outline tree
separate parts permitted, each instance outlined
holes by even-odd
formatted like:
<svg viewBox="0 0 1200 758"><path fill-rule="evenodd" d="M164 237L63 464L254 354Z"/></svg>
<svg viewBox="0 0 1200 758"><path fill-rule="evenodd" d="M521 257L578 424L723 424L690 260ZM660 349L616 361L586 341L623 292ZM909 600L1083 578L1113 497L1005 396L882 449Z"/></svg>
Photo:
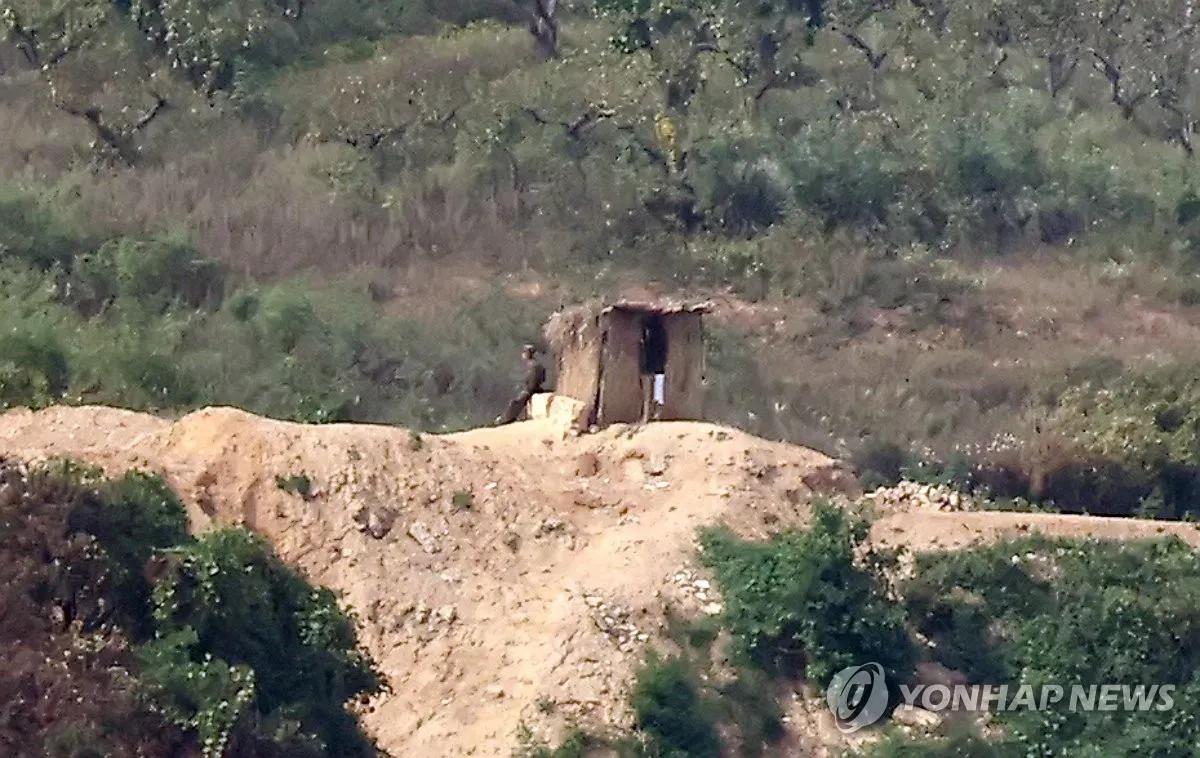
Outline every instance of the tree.
<svg viewBox="0 0 1200 758"><path fill-rule="evenodd" d="M817 0L788 0L782 3L751 4L745 0L686 0L679 2L664 0L599 0L597 8L621 21L621 30L614 40L620 48L631 53L643 51L650 56L660 74L666 111L683 116L706 79L702 64L711 57L732 67L739 76L739 85L752 87L755 102L771 89L796 87L805 82L800 62L800 51L807 39L806 33L814 26L824 22L823 4Z"/></svg>
<svg viewBox="0 0 1200 758"><path fill-rule="evenodd" d="M1195 23L1191 20L1193 0L1183 0L1181 4L1168 0L1134 3L1123 0L1112 0L1096 15L1089 31L1089 53L1094 60L1095 68L1109 81L1112 102L1120 108L1123 116L1130 120L1138 107L1167 87L1176 87L1186 79L1188 62L1195 36Z"/></svg>
<svg viewBox="0 0 1200 758"><path fill-rule="evenodd" d="M293 0L0 0L0 30L32 66L39 70L53 104L62 111L85 121L95 136L94 144L101 157L131 164L139 157L138 136L168 108L171 100L165 95L173 75L178 73L191 89L207 98L231 86L237 62L255 54L266 40L303 16L304 4Z"/></svg>
<svg viewBox="0 0 1200 758"><path fill-rule="evenodd" d="M531 13L530 30L534 36L543 52L549 57L557 57L559 44L559 24L557 14L557 0L533 0L533 8Z"/></svg>
<svg viewBox="0 0 1200 758"><path fill-rule="evenodd" d="M1085 5L1076 0L993 0L992 11L994 16L1005 19L1016 43L1024 45L1044 63L1047 92L1055 99L1072 80L1085 51L1088 14L1094 12L1092 4Z"/></svg>

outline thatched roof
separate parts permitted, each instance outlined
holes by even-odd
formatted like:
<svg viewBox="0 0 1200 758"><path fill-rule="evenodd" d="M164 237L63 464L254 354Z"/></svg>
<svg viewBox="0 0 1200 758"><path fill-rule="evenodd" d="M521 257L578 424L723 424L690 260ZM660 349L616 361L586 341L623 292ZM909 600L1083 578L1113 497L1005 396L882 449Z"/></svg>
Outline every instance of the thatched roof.
<svg viewBox="0 0 1200 758"><path fill-rule="evenodd" d="M619 311L639 313L669 315L683 313L698 313L703 314L711 312L713 305L709 302L693 302L673 300L638 301L628 300L620 300L610 304L603 308L602 312Z"/></svg>
<svg viewBox="0 0 1200 758"><path fill-rule="evenodd" d="M543 328L543 337L554 352L561 353L570 343L590 339L589 331L597 327L601 315L615 311L643 314L671 315L685 313L707 313L712 311L712 304L708 302L692 302L666 299L650 301L622 300L607 302L596 299L562 309L552 314Z"/></svg>
<svg viewBox="0 0 1200 758"><path fill-rule="evenodd" d="M543 328L543 335L547 343L556 353L560 353L572 341L584 336L589 327L596 324L604 305L597 299L559 310L552 314Z"/></svg>

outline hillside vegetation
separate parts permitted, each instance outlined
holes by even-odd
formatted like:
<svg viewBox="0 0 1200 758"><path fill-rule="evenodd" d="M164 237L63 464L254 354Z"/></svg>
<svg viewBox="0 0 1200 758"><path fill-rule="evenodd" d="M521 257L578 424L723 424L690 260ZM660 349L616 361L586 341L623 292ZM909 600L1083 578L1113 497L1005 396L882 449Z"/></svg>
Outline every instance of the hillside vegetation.
<svg viewBox="0 0 1200 758"><path fill-rule="evenodd" d="M1200 180L1193 145L1197 94L1191 2L791 2L604 0L565 3L539 21L533 3L333 0L5 1L0 6L7 43L0 51L0 266L0 297L7 327L0 356L0 400L9 405L98 401L168 411L224 402L291 419L398 421L429 429L463 428L492 418L510 390L515 350L556 306L608 292L677 292L720 299L710 336L710 415L763 434L857 455L863 469L888 479L917 464L1003 470L1001 491L1072 508L1099 508L1106 482L1077 483L1074 471L1119 470L1146 484L1122 495L1119 510L1185 511L1178 475L1165 484L1157 453L1120 461L1055 408L1089 402L1154 363L1185 374L1196 361Z"/></svg>
<svg viewBox="0 0 1200 758"><path fill-rule="evenodd" d="M1196 551L1176 539L1125 544L1087 540L1023 538L958 552L934 552L918 556L915 574L896 583L894 556L869 548L860 516L817 501L812 526L804 532L786 531L765 543L744 542L720 531L704 534L702 560L713 569L727 603L722 615L681 625L673 657L650 656L639 674L630 702L637 715L637 729L630 733L576 732L556 748L532 745L527 754L547 758L608 754L627 756L719 756L721 734L737 755L779 754L781 750L789 684L802 679L820 690L840 668L879 661L890 683L921 682L913 662L934 661L962 674L964 682L1008 687L1121 682L1174 686L1174 705L1165 709L1106 712L1056 706L995 712L918 729L885 723L881 734L845 754L873 758L963 756L1002 758L1033 755L1087 756L1120 754L1191 755L1198 727L1195 717L1198 561ZM866 548L866 562L853 556ZM726 631L733 642L717 642Z"/></svg>
<svg viewBox="0 0 1200 758"><path fill-rule="evenodd" d="M358 649L353 620L342 611L331 591L314 588L278 560L260 539L241 529L222 530L196 539L189 537L183 505L159 479L134 472L114 481L66 462L32 470L0 461L0 572L5 590L0 626L10 664L0 676L0 694L6 706L0 725L0 744L9 755L227 755L374 755L374 748L345 707L352 698L378 693L383 685L372 661Z"/></svg>
<svg viewBox="0 0 1200 758"><path fill-rule="evenodd" d="M708 332L708 414L712 419L849 458L868 487L908 478L982 492L997 506L1184 519L1200 511L1200 204L1198 22L1194 0L334 0L0 0L0 407L107 404L170 415L222 404L288 420L400 423L415 429L395 451L422 452L421 433L485 425L509 400L517 352L556 307L598 296L663 294L716 301ZM771 539L749 543L727 528L702 531L698 555L724 600L720 613L669 620L670 643L647 658L630 692L628 729L585 724L560 746L526 740L531 755L759 755L779 749L791 687L820 687L839 666L876 659L896 682L912 681L917 663L939 662L977 683L1145 681L1178 685L1179 703L1170 713L1015 713L921 737L894 729L869 750L876 756L1192 754L1197 673L1197 554L1172 540L1127 545L1034 538L918 558L916 576L899 575L900 556L872 550L856 514L818 502L806 530L762 516ZM313 587L243 528L188 536L182 503L158 479L134 473L112 481L70 464L33 470L0 463L0 632L15 664L0 674L0 747L15 755L369 755L375 751L357 716L386 687L334 593ZM420 503L466 530L493 505L497 458L468 471L459 450L439 470L470 481ZM557 516L529 524L525 497L503 504L504 567L576 535ZM457 712L406 709L393 728L444 744ZM351 540L385 539L400 499L364 506L362 530L337 522ZM313 470L263 474L312 518ZM704 489L709 517L730 505ZM587 507L597 520L609 517L603 497ZM800 508L790 489L771 508ZM545 463L531 455L510 482ZM234 492L217 509L235 509L247 493ZM766 487L766 465L744 476ZM622 486L644 499L644 477Z"/></svg>

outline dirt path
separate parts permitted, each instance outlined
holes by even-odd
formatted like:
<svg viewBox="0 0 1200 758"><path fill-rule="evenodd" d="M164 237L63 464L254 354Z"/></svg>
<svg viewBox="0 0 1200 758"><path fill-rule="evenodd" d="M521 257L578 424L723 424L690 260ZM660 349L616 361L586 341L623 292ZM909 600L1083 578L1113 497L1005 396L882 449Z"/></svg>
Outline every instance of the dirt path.
<svg viewBox="0 0 1200 758"><path fill-rule="evenodd" d="M956 549L1034 533L1066 538L1089 538L1105 540L1130 540L1159 538L1170 535L1178 536L1193 547L1200 547L1200 524L1075 515L998 512L933 512L908 511L885 515L873 524L871 540L880 545L905 547L915 552Z"/></svg>
<svg viewBox="0 0 1200 758"><path fill-rule="evenodd" d="M31 460L65 456L101 466L114 475L134 467L161 473L184 499L196 529L243 523L269 538L283 558L340 592L360 617L363 639L391 682L395 693L376 702L365 721L384 748L398 755L510 755L519 723L544 736L577 719L628 723L625 692L646 644L662 637L666 607L693 614L719 612L719 599L680 571L695 570L695 534L703 526L723 521L743 535L757 537L806 521L812 493L848 484L837 463L813 451L702 423L663 423L571 438L540 421L437 437L419 437L401 428L358 425L306 426L266 420L232 409L208 409L173 423L147 415L104 408L56 408L38 413L16 411L0 416L0 455ZM1026 514L913 512L887 515L874 525L875 540L922 549L950 548L1034 529L1060 535L1130 538L1176 533L1196 545L1200 534L1190 525ZM275 478L304 474L312 481L315 496L307 500L280 490ZM790 740L796 754L811 754L819 748L802 733Z"/></svg>

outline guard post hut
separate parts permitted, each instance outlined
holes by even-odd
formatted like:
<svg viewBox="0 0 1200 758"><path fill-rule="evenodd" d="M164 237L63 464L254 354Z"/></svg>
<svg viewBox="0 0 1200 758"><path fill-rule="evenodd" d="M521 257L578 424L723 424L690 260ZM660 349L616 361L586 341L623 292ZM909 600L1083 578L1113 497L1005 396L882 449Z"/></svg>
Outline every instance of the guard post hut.
<svg viewBox="0 0 1200 758"><path fill-rule="evenodd" d="M703 418L705 355L702 317L712 309L709 303L621 300L607 304L593 303L573 307L555 313L546 326L545 337L557 356L558 380L554 396L574 399L572 414L581 426L605 426L616 423L639 423L655 420L698 420Z"/></svg>

